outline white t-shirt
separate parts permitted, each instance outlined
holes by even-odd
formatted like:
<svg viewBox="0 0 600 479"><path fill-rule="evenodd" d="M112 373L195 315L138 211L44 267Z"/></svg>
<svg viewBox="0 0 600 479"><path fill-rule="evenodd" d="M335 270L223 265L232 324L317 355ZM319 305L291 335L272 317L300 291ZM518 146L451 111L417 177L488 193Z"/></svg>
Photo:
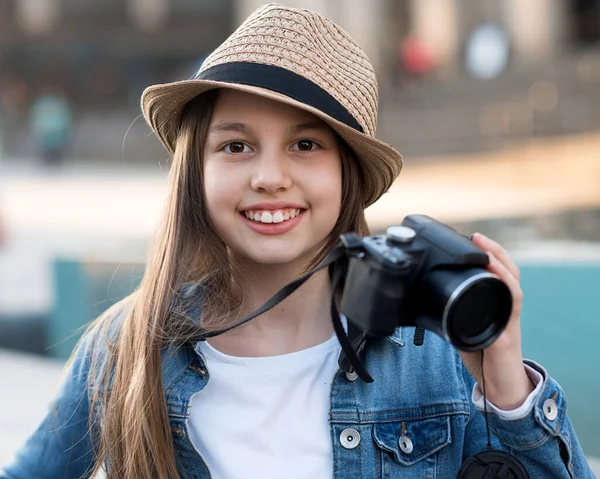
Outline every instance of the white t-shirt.
<svg viewBox="0 0 600 479"><path fill-rule="evenodd" d="M235 357L224 354L205 342L200 343L200 350L205 359L210 378L205 388L192 396L189 423L191 441L205 461L214 479L299 479L332 477L332 448L328 419L331 383L338 368L338 359L341 347L335 335L325 342L299 352L269 357Z"/></svg>

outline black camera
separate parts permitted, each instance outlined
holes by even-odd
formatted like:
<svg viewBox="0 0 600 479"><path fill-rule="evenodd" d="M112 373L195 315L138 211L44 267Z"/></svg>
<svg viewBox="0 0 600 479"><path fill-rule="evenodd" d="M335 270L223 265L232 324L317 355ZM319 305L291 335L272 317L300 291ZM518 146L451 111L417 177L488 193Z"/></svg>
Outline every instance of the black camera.
<svg viewBox="0 0 600 479"><path fill-rule="evenodd" d="M512 309L512 296L506 284L485 268L489 262L487 254L465 237L450 227L424 215L410 215L405 218L401 226L390 226L386 234L359 238L353 234L341 236L344 244L352 250L345 279L340 308L349 320L371 336L390 336L398 326L414 326L433 331L462 351L477 351L485 348L495 341L507 325Z"/></svg>

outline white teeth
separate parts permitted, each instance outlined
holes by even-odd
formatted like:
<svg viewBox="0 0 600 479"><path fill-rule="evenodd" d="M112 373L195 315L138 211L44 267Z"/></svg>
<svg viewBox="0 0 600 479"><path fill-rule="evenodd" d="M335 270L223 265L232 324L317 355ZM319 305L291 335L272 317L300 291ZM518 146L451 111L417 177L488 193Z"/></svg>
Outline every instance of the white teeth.
<svg viewBox="0 0 600 479"><path fill-rule="evenodd" d="M284 212L280 210L277 210L273 213L266 211L253 211L249 210L244 212L245 216L249 219L257 222L268 223L266 224L275 223L280 223L296 217L300 215L301 211L300 209L289 209Z"/></svg>

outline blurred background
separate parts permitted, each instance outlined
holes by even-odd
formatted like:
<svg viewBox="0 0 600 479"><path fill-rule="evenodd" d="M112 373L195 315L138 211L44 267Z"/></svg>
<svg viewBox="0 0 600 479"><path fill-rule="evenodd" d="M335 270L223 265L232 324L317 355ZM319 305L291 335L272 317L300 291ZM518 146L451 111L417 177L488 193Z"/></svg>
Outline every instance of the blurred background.
<svg viewBox="0 0 600 479"><path fill-rule="evenodd" d="M594 405L600 396L600 304L600 96L600 0L286 0L287 5L320 11L343 27L365 48L377 71L380 84L379 136L404 154L405 169L390 191L368 211L369 222L378 233L411 213L423 213L447 222L466 234L478 230L500 241L520 264L524 292L523 333L525 355L542 363L567 391L570 415L592 465L600 471L600 409ZM5 462L43 416L59 382L61 369L79 335L79 328L136 287L143 273L148 242L158 221L165 195L169 158L140 117L139 98L146 85L190 78L205 58L263 1L249 0L0 0L0 389L0 463Z"/></svg>

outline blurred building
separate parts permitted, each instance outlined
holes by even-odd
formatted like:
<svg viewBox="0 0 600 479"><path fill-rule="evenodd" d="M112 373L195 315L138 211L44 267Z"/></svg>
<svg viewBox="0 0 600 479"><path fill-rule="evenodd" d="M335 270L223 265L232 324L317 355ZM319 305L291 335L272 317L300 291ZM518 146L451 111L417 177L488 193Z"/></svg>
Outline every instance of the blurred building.
<svg viewBox="0 0 600 479"><path fill-rule="evenodd" d="M0 71L21 74L28 82L55 81L76 89L77 98L85 101L117 92L129 92L148 81L181 78L194 71L204 56L223 40L234 27L266 0L3 0L0 4ZM328 16L348 30L365 48L384 77L391 69L397 45L409 34L418 37L436 60L441 70L454 71L460 66L469 37L482 22L493 22L506 29L512 59L522 65L549 59L564 52L574 44L592 43L600 38L600 3L596 0L487 0L475 2L468 0L286 0L288 5L314 9Z"/></svg>
<svg viewBox="0 0 600 479"><path fill-rule="evenodd" d="M407 35L414 35L422 41L436 59L440 67L447 71L453 71L460 67L466 43L475 29L484 22L494 22L506 29L511 48L511 54L518 63L526 65L531 61L546 60L562 53L573 44L597 41L600 37L600 3L595 0L486 0L477 1L466 0L287 0L290 5L312 8L323 13L344 27L364 46L382 74L392 66L388 60L393 56L396 45ZM263 2L259 0L239 0L236 21L240 21L251 11Z"/></svg>
<svg viewBox="0 0 600 479"><path fill-rule="evenodd" d="M600 57L594 48L600 38L600 0L280 0L289 5L317 10L337 22L362 44L378 71L383 96L381 137L391 143L405 145L404 152L411 154L435 154L439 151L461 151L470 146L467 140L454 140L465 133L446 131L441 137L424 137L413 148L412 144L424 131L441 132L441 125L429 126L429 113L455 105L478 105L464 114L464 124L470 132L474 121L484 137L490 130L506 137L515 127L520 134L552 130L552 134L589 129L600 124L600 120L586 110L587 99L568 100L569 91L580 86L595 90L600 80ZM74 154L81 157L98 155L98 148L91 148L97 135L89 132L99 124L112 126L119 134L101 136L108 141L121 137L139 109L139 97L144 87L151 84L187 78L195 72L203 60L250 12L268 0L1 0L0 5L0 130L5 130L4 150L16 156L27 154L28 137L23 129L31 104L42 89L49 85L62 90L79 112L76 128ZM562 106L566 109L547 114L542 130L532 124L536 111L535 103L549 111ZM514 101L510 94L523 91L536 97ZM500 82L484 85L481 79L501 78ZM96 120L91 116L109 113L114 116ZM401 118L405 111L413 115L409 121ZM547 81L528 92L539 79ZM423 84L434 84L427 89L415 90ZM416 128L401 131L405 123ZM427 118L417 119L424 110ZM439 146L422 150L423 145ZM567 100L559 105L558 97Z"/></svg>
<svg viewBox="0 0 600 479"><path fill-rule="evenodd" d="M233 2L229 0L3 0L0 4L0 74L22 77L33 93L44 84L51 83L67 90L72 99L79 104L103 107L122 104L132 95L138 95L143 87L152 82L184 78L191 75L206 54L223 39L232 26Z"/></svg>

